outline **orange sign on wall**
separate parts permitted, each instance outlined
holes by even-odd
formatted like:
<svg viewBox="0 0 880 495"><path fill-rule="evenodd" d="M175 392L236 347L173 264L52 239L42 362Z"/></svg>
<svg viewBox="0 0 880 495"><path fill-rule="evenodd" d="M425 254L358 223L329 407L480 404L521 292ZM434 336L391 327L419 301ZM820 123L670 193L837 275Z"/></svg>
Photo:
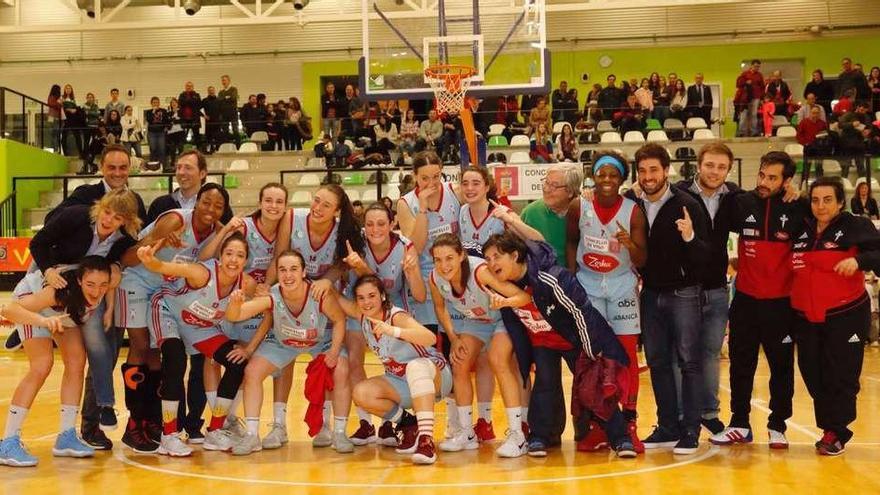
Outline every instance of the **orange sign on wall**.
<svg viewBox="0 0 880 495"><path fill-rule="evenodd" d="M31 238L27 237L0 237L0 272L26 271L32 260L29 245Z"/></svg>

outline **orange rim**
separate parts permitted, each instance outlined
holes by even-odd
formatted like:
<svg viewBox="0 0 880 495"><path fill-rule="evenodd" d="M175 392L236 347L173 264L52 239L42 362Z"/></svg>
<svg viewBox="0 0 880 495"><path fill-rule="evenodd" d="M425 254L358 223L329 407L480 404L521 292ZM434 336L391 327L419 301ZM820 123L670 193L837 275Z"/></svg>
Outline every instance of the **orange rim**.
<svg viewBox="0 0 880 495"><path fill-rule="evenodd" d="M443 81L447 91L456 91L460 89L462 79L466 79L476 75L476 69L472 66L453 64L439 64L427 67L424 71L425 76L429 78Z"/></svg>

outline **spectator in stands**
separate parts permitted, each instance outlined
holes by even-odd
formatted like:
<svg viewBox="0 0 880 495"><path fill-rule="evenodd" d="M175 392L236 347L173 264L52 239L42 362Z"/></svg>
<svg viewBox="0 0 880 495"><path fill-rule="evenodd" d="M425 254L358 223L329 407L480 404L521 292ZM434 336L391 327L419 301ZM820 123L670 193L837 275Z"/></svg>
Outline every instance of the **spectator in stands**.
<svg viewBox="0 0 880 495"><path fill-rule="evenodd" d="M419 137L416 142L415 151L419 152L424 150L428 147L436 147L444 131L444 127L442 122L438 118L436 110L429 110L428 119L421 123L419 131Z"/></svg>
<svg viewBox="0 0 880 495"><path fill-rule="evenodd" d="M856 181L855 192L850 203L850 211L855 215L865 216L873 220L880 220L880 210L877 202L871 195L869 189L869 185L865 177L861 177Z"/></svg>
<svg viewBox="0 0 880 495"><path fill-rule="evenodd" d="M581 116L580 120L576 123L575 127L580 134L579 141L584 144L598 140L598 134L596 130L597 125L602 117L601 112L596 101L590 101Z"/></svg>
<svg viewBox="0 0 880 495"><path fill-rule="evenodd" d="M808 93L806 96L806 100L797 111L795 115L798 123L801 121L809 118L813 108L818 108L820 117L821 120L827 122L826 114L823 106L817 103L816 95L812 93Z"/></svg>
<svg viewBox="0 0 880 495"><path fill-rule="evenodd" d="M616 75L610 74L607 78L607 86L603 88L598 97L598 104L604 118L611 118L613 114L621 108L625 100L626 96L621 88L616 87Z"/></svg>
<svg viewBox="0 0 880 495"><path fill-rule="evenodd" d="M388 100L385 105L384 113L389 122L393 123L399 130L402 125L402 119L403 115L399 108L398 100Z"/></svg>
<svg viewBox="0 0 880 495"><path fill-rule="evenodd" d="M780 70L774 70L770 76L764 92L770 95L775 105L775 114L784 116L788 114L788 107L792 95L788 84L784 81Z"/></svg>
<svg viewBox="0 0 880 495"><path fill-rule="evenodd" d="M665 76L659 76L658 89L653 91L654 106L653 117L661 122L661 124L665 122L665 120L671 116L670 108L671 98Z"/></svg>
<svg viewBox="0 0 880 495"><path fill-rule="evenodd" d="M452 162L453 163L459 163L459 155L455 149L455 145L459 143L460 139L463 135L463 131L461 119L457 111L453 113L446 113L441 116L441 120L443 128L443 132L440 139L436 143L436 151L444 163Z"/></svg>
<svg viewBox="0 0 880 495"><path fill-rule="evenodd" d="M215 87L209 86L207 89L207 95L202 101L202 107L206 122L205 137L205 148L207 153L213 153L225 139L223 139L223 135L229 135L228 125L224 128L223 124L222 109L222 101L217 97Z"/></svg>
<svg viewBox="0 0 880 495"><path fill-rule="evenodd" d="M91 145L92 140L98 136L98 127L101 122L102 112L96 101L95 95L89 91L86 96L86 102L82 108L84 114L86 126L84 141L85 145L83 169L87 167L87 162L90 155Z"/></svg>
<svg viewBox="0 0 880 495"><path fill-rule="evenodd" d="M871 105L870 112L873 114L880 112L880 67L873 66L867 79L868 86L871 92Z"/></svg>
<svg viewBox="0 0 880 495"><path fill-rule="evenodd" d="M672 117L676 118L684 122L685 118L685 109L687 108L688 104L687 90L684 81L680 79L675 79L675 83L672 87L670 102L670 110Z"/></svg>
<svg viewBox="0 0 880 495"><path fill-rule="evenodd" d="M830 115L832 110L832 101L835 95L834 87L831 82L824 79L824 74L821 69L817 69L812 72L811 81L806 84L803 94L805 98L811 93L815 95L816 102L823 107L825 115Z"/></svg>
<svg viewBox="0 0 880 495"><path fill-rule="evenodd" d="M577 139L574 134L571 124L565 123L562 128L562 132L557 136L555 144L556 154L556 158L558 161L571 162L578 162L580 153L578 147Z"/></svg>
<svg viewBox="0 0 880 495"><path fill-rule="evenodd" d="M164 167L166 156L166 131L170 124L169 111L161 107L159 98L154 95L151 99L151 109L146 112L146 122L151 161L160 163L160 167ZM151 223L151 220L146 223Z"/></svg>
<svg viewBox="0 0 880 495"><path fill-rule="evenodd" d="M641 81L640 86L634 93L637 101L643 109L649 112L653 112L654 108L654 97L653 92L650 87L650 80L644 77Z"/></svg>
<svg viewBox="0 0 880 495"><path fill-rule="evenodd" d="M868 102L858 102L855 106L855 110L844 114L838 119L840 139L839 140L841 159L841 177L847 178L850 167L855 161L858 176L863 176L866 169L866 159L865 155L866 147L865 138L863 131L870 128L871 123L868 114Z"/></svg>
<svg viewBox="0 0 880 495"><path fill-rule="evenodd" d="M594 83L591 90L588 94L585 104L585 108L591 102L597 102L598 105L599 96L603 88L599 83Z"/></svg>
<svg viewBox="0 0 880 495"><path fill-rule="evenodd" d="M650 74L649 78L649 88L652 92L656 94L660 89L660 77L659 73L655 71Z"/></svg>
<svg viewBox="0 0 880 495"><path fill-rule="evenodd" d="M758 111L764 92L764 80L760 71L761 61L754 58L749 67L736 79L736 92L734 101L739 113L737 136L746 137L758 136L761 132L758 123Z"/></svg>
<svg viewBox="0 0 880 495"><path fill-rule="evenodd" d="M200 135L200 119L202 115L202 103L200 94L194 90L193 82L187 80L184 91L178 96L178 102L180 106L181 127L185 130L186 135L185 139L189 141L190 132L192 136L192 141L198 148L203 148L202 141Z"/></svg>
<svg viewBox="0 0 880 495"><path fill-rule="evenodd" d="M218 92L218 98L220 102L221 123L222 131L221 138L225 138L226 134L231 132L233 140L237 146L240 142L239 127L238 104L239 95L236 87L231 85L230 77L224 74L221 78L222 89Z"/></svg>
<svg viewBox="0 0 880 495"><path fill-rule="evenodd" d="M841 60L842 70L838 76L835 95L840 99L850 90L854 90L853 96L857 99L862 95L868 95L870 92L867 86L867 81L863 72L854 67L850 58L846 57Z"/></svg>
<svg viewBox="0 0 880 495"><path fill-rule="evenodd" d="M402 153L401 159L404 161L414 153L416 142L419 136L419 124L415 117L415 111L411 108L407 110L404 120L401 122L400 135L400 146Z"/></svg>
<svg viewBox="0 0 880 495"><path fill-rule="evenodd" d="M266 131L267 112L265 107L260 105L258 101L257 95L251 94L248 98L248 103L241 108L239 113L244 127L246 136L250 138L255 132Z"/></svg>
<svg viewBox="0 0 880 495"><path fill-rule="evenodd" d="M765 137L769 137L773 135L773 130L774 118L776 111L776 105L773 98L770 94L765 93L762 100L762 104L759 111L762 117L763 128Z"/></svg>
<svg viewBox="0 0 880 495"><path fill-rule="evenodd" d="M687 98L688 116L702 118L707 125L712 125L711 113L713 105L713 99L711 89L707 86L703 84L704 78L702 73L696 73L694 80L694 84L689 87L687 93Z"/></svg>
<svg viewBox="0 0 880 495"><path fill-rule="evenodd" d="M113 88L110 92L110 100L105 106L103 114L103 118L106 124L108 119L111 111L116 110L120 116L124 114L124 103L119 100L119 89Z"/></svg>
<svg viewBox="0 0 880 495"><path fill-rule="evenodd" d="M526 125L519 120L520 114L520 107L516 95L508 95L506 105L507 111L506 116L507 120L506 123L505 136L510 140L514 134L525 134L526 129Z"/></svg>
<svg viewBox="0 0 880 495"><path fill-rule="evenodd" d="M384 112L378 115L377 123L373 127L376 143L376 147L382 154L389 154L392 150L396 149L399 138L398 130L396 125Z"/></svg>
<svg viewBox="0 0 880 495"><path fill-rule="evenodd" d="M797 130L797 140L804 148L804 165L802 176L801 184L806 184L809 178L812 166L815 165L816 169L816 176L822 176L823 171L821 166L822 160L818 157L830 155L832 151L824 145L828 140L817 142L817 138L820 133L827 133L828 129L827 122L821 118L823 110L820 105L814 105L811 109L808 117L799 120Z"/></svg>
<svg viewBox="0 0 880 495"><path fill-rule="evenodd" d="M186 133L180 123L179 106L177 99L172 97L170 104L168 115L169 121L169 127L166 136L166 155L168 158L168 162L163 164L163 171L168 172L173 172L172 163L176 163L177 157L182 151Z"/></svg>
<svg viewBox="0 0 880 495"><path fill-rule="evenodd" d="M77 175L91 175L97 173L97 166L94 162L95 158L101 155L108 144L108 135L106 126L101 121L97 129L88 146L86 154L86 158L82 167L77 173Z"/></svg>
<svg viewBox="0 0 880 495"><path fill-rule="evenodd" d="M532 109L536 107L538 100L541 96L539 95L525 94L527 95L522 95L521 102L519 106L520 112L525 122L528 123Z"/></svg>
<svg viewBox="0 0 880 495"><path fill-rule="evenodd" d="M286 146L288 150L302 150L303 141L312 139L311 126L307 127L309 118L306 115L298 98L291 97L287 108L288 136L288 143ZM335 126L335 118L333 122Z"/></svg>
<svg viewBox="0 0 880 495"><path fill-rule="evenodd" d="M53 149L56 153L63 154L61 143L62 126L63 122L62 117L61 90L60 85L55 84L51 86L47 101L49 121L52 126L52 135L51 139Z"/></svg>
<svg viewBox="0 0 880 495"><path fill-rule="evenodd" d="M364 224L365 209L362 201L358 200L351 201L351 204L353 213L356 220L359 226L363 226Z"/></svg>
<svg viewBox="0 0 880 495"><path fill-rule="evenodd" d="M347 108L346 119L343 123L343 128L347 130L346 135L356 141L362 137L368 136L368 132L365 132L364 124L364 120L366 116L366 106L362 100L357 96L353 85L349 84L345 86L345 103Z"/></svg>
<svg viewBox="0 0 880 495"><path fill-rule="evenodd" d="M63 115L62 148L63 146L66 155L70 155L66 149L69 135L73 137L77 155L84 159L85 143L85 119L81 108L77 105L73 89L70 84L66 84L63 89L61 100Z"/></svg>
<svg viewBox="0 0 880 495"><path fill-rule="evenodd" d="M338 105L335 86L334 82L327 82L324 93L322 96L321 105L322 133L334 136L337 129L338 123L336 118ZM333 110L332 115L329 113Z"/></svg>
<svg viewBox="0 0 880 495"><path fill-rule="evenodd" d="M283 123L285 115L280 112L276 104L270 103L266 105L266 129L268 140L260 146L263 151L274 151L281 146L281 136L283 132ZM281 110L286 114L285 110Z"/></svg>
<svg viewBox="0 0 880 495"><path fill-rule="evenodd" d="M849 89L839 98L838 102L834 105L832 114L835 119L839 119L842 115L852 111L854 107L855 93L855 89Z"/></svg>
<svg viewBox="0 0 880 495"><path fill-rule="evenodd" d="M139 119L134 115L132 106L126 106L124 114L121 119L122 133L120 141L130 152L133 151L138 158L143 158L140 143L143 132L143 128Z"/></svg>
<svg viewBox="0 0 880 495"><path fill-rule="evenodd" d="M147 225L154 221L163 213L169 210L182 208L187 209L195 208L197 194L201 187L206 181L208 171L205 156L196 150L189 150L179 156L175 164L175 180L179 187L169 194L160 196L153 200L147 213ZM231 208L228 204L220 220L224 225L232 218L233 214Z"/></svg>
<svg viewBox="0 0 880 495"><path fill-rule="evenodd" d="M639 104L635 95L630 94L621 108L613 114L612 124L619 129L621 133L625 133L629 131L641 131L644 127L644 112Z"/></svg>
<svg viewBox="0 0 880 495"><path fill-rule="evenodd" d="M548 129L552 129L552 122L550 116L550 110L544 97L539 97L536 105L530 112L528 123L530 129L535 132L540 125L544 125Z"/></svg>
<svg viewBox="0 0 880 495"><path fill-rule="evenodd" d="M546 124L542 123L538 123L530 143L529 157L536 163L549 163L553 161L553 145Z"/></svg>
<svg viewBox="0 0 880 495"><path fill-rule="evenodd" d="M558 122L564 121L569 122L574 120L578 105L576 99L568 87L567 81L561 81L559 87L552 92L551 96L552 108L552 120Z"/></svg>
<svg viewBox="0 0 880 495"><path fill-rule="evenodd" d="M108 143L113 144L118 144L122 135L121 114L115 110L110 110L105 122L108 138Z"/></svg>

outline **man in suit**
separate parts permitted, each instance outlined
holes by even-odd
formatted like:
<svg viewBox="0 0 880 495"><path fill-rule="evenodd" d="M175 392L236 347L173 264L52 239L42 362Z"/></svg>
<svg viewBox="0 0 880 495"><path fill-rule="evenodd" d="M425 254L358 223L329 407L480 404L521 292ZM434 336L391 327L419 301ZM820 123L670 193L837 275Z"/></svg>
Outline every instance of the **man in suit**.
<svg viewBox="0 0 880 495"><path fill-rule="evenodd" d="M163 213L172 209L194 209L196 202L196 197L207 176L207 164L205 155L198 151L192 149L178 156L175 171L175 179L180 187L169 194L158 197L152 202L147 213L145 225L152 223ZM232 218L233 214L231 207L227 205L220 222L225 224Z"/></svg>
<svg viewBox="0 0 880 495"><path fill-rule="evenodd" d="M710 88L703 84L704 77L702 73L695 74L695 83L688 88L687 93L688 108L690 116L702 118L706 124L711 126L711 114L713 103L712 94Z"/></svg>

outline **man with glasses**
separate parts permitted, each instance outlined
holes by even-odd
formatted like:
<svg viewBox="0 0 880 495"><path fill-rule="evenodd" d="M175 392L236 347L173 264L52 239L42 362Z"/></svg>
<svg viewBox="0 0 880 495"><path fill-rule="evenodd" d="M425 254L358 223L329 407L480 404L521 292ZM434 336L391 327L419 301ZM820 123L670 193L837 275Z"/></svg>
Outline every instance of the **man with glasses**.
<svg viewBox="0 0 880 495"><path fill-rule="evenodd" d="M523 221L543 234L548 243L554 248L558 265L566 266L566 233L567 223L566 216L570 202L579 195L583 180L582 171L579 165L566 165L560 164L549 167L545 177L542 182L542 199L535 201L524 208L521 215Z"/></svg>

